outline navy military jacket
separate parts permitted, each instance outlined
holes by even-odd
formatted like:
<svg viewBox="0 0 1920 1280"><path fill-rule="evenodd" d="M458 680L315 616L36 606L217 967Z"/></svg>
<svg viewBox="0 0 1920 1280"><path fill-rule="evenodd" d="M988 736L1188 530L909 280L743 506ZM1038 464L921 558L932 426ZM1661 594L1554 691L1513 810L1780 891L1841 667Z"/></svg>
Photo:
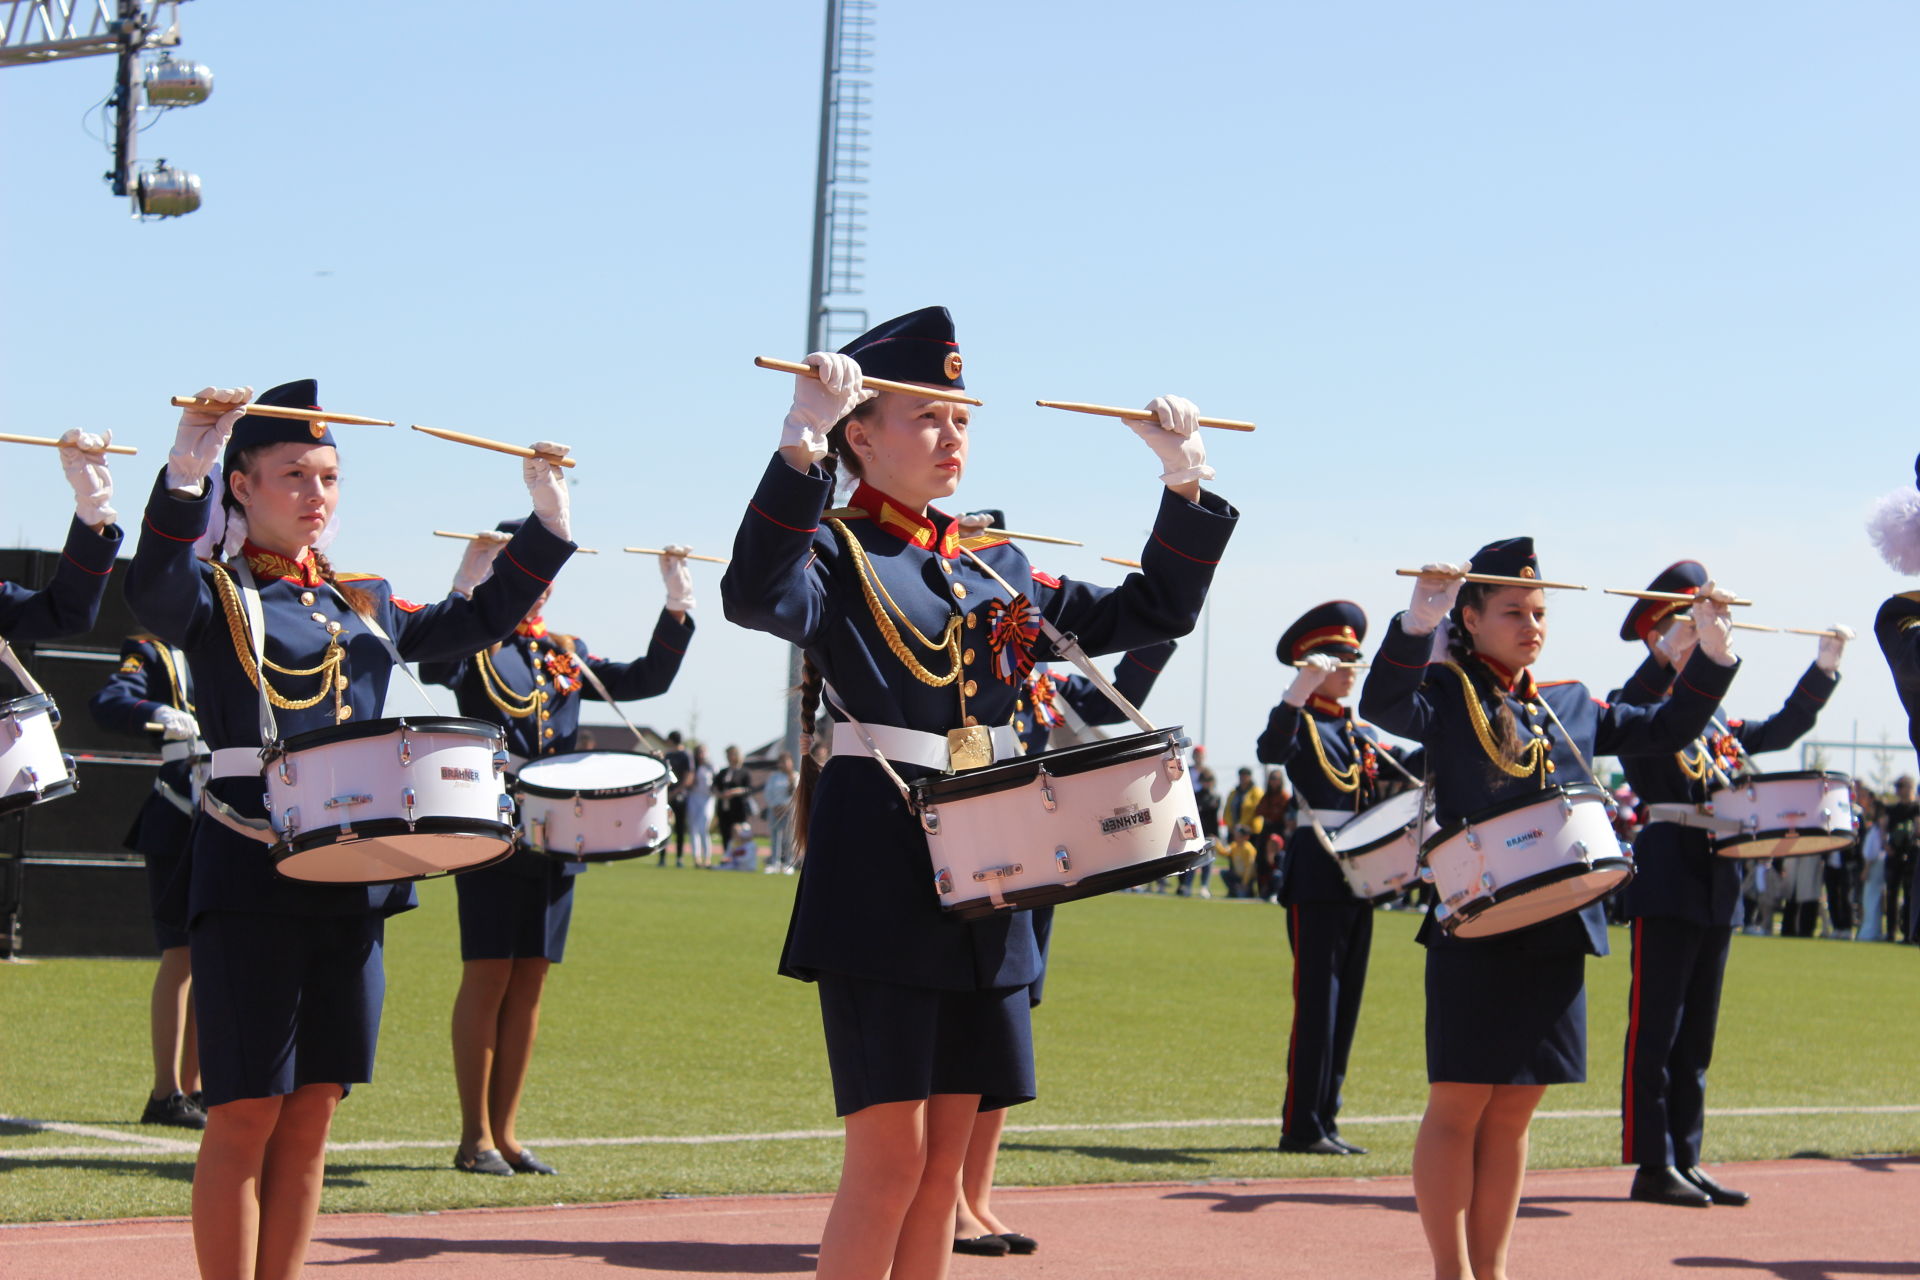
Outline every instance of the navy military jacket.
<svg viewBox="0 0 1920 1280"><path fill-rule="evenodd" d="M1745 916L1741 896L1741 862L1714 854L1710 832L1663 821L1646 825L1634 841L1636 876L1621 897L1627 915L1677 918L1703 926L1738 926ZM1709 726L1709 737L1677 753L1621 754L1619 760L1629 784L1643 804L1664 803L1702 804L1708 800L1713 775L1697 780L1688 773L1702 773L1703 760L1718 756L1721 769L1730 767L1720 734ZM1779 712L1765 720L1727 720L1716 707L1715 712L1748 755L1785 749L1810 730L1838 683L1838 676L1810 665ZM1649 655L1614 700L1647 706L1665 697L1672 682L1671 671Z"/></svg>
<svg viewBox="0 0 1920 1280"><path fill-rule="evenodd" d="M154 640L130 637L122 643L120 665L89 701L90 714L102 728L146 739L156 753L166 744L162 734L144 728L161 706L170 706L192 713L193 707L187 690L188 672L178 667L184 656ZM144 854L172 852L189 819L170 809L179 821L147 822L144 812L129 843L132 848ZM163 761L158 772L159 781L183 799L192 799L189 760Z"/></svg>
<svg viewBox="0 0 1920 1280"><path fill-rule="evenodd" d="M1056 658L1031 614L1036 608L1093 654L1120 653L1190 632L1239 513L1212 493L1191 503L1166 490L1138 571L1116 589L1052 577L1033 568L1016 545L987 537L966 542L1020 594L1015 600L962 554L953 519L936 511L923 518L864 486L852 499L865 516L836 521L852 541L849 548L824 515L833 485L823 469L798 472L776 454L765 471L739 530L721 589L728 619L802 646L845 708L864 722L940 734L963 725L1011 725L1024 698L1026 663ZM925 837L898 790L872 759L839 755L826 765L814 796L806 855L780 971L804 979L822 971L948 990L1001 989L1030 984L1040 973L1040 960L1028 912L1007 912L973 923L950 918L939 908ZM911 780L929 771L902 763L901 775ZM956 655L939 644L950 633Z"/></svg>
<svg viewBox="0 0 1920 1280"><path fill-rule="evenodd" d="M97 533L75 518L71 521L61 559L51 583L40 592L12 583L0 582L0 637L17 642L45 640L85 633L93 628L124 535L116 523Z"/></svg>
<svg viewBox="0 0 1920 1280"><path fill-rule="evenodd" d="M1025 699L1016 699L1014 725L1028 755L1047 751L1054 730L1064 723L1056 704L1063 700L1085 724L1098 726L1128 724L1131 733L1131 720L1091 680L1082 674L1058 675L1043 666L1036 666L1031 674ZM1170 641L1126 653L1109 678L1115 689L1138 708L1146 699L1178 643Z"/></svg>
<svg viewBox="0 0 1920 1280"><path fill-rule="evenodd" d="M1431 637L1406 634L1396 614L1362 688L1360 712L1390 732L1423 743L1434 793L1436 820L1443 828L1493 805L1541 788L1538 774L1516 779L1500 770L1483 750L1459 675L1442 664L1428 665ZM1577 681L1537 684L1523 671L1500 693L1524 740L1529 734L1548 741L1547 780L1564 785L1591 783L1573 747L1590 761L1597 755L1674 753L1701 733L1731 683L1738 666L1723 667L1702 656L1683 670L1670 697L1648 706L1601 702ZM1419 933L1426 945L1506 946L1522 950L1582 951L1596 955L1608 954L1603 910L1598 902L1578 912L1507 934L1473 941L1446 936L1429 914ZM1566 734L1545 713L1543 705L1556 715Z"/></svg>
<svg viewBox="0 0 1920 1280"><path fill-rule="evenodd" d="M1345 774L1364 753L1387 751L1417 778L1424 766L1423 752L1406 753L1380 742L1371 727L1358 721L1348 706L1315 696L1301 709L1282 701L1271 711L1268 726L1257 741L1257 759L1264 764L1285 766L1297 802L1317 810L1340 810L1355 814L1377 802L1379 765L1363 758L1354 789L1343 789L1326 767ZM1357 902L1334 856L1322 846L1310 823L1302 819L1289 840L1280 870L1279 891L1282 902ZM1327 767L1313 750L1309 734L1317 736Z"/></svg>
<svg viewBox="0 0 1920 1280"><path fill-rule="evenodd" d="M1920 591L1891 596L1881 607L1875 621L1875 636L1889 665L1897 693L1908 714L1910 742L1920 751Z"/></svg>
<svg viewBox="0 0 1920 1280"><path fill-rule="evenodd" d="M213 499L210 492L189 500L169 493L163 471L147 504L144 529L126 580L127 600L143 624L188 655L196 696L196 715L209 748L259 747L258 694L239 658L249 643L226 611L213 566L195 559L192 545L206 527ZM372 613L407 660L455 659L508 637L571 555L574 545L553 535L531 517L498 554L493 573L468 600L457 596L426 606L395 597L385 580L369 575L339 574L341 580L373 597ZM385 646L304 563L249 549L265 618L265 658L281 667L305 671L320 662L336 630L345 652L344 720L379 718L394 666ZM298 884L274 875L267 847L210 820L196 821L193 838L189 920L210 909L310 915L399 912L416 903L410 884L369 887ZM264 785L238 776L209 782L210 792L243 815L264 819ZM338 724L329 694L307 710L273 709L281 738ZM321 692L321 677L267 672L269 683L290 701L304 701Z"/></svg>
<svg viewBox="0 0 1920 1280"><path fill-rule="evenodd" d="M646 656L625 664L593 656L584 639L551 635L543 623L523 624L487 658L493 672L509 693L526 700L538 690L546 692L541 704L526 716L512 716L490 698L477 653L455 661L421 663L420 679L455 689L461 715L501 725L507 733L507 751L527 760L574 751L583 699L601 700L598 691L577 673L580 662L589 665L617 702L655 697L671 688L695 627L690 615L683 623L662 609ZM522 848L504 865L529 874L556 868L561 875L579 874L588 864L548 858Z"/></svg>

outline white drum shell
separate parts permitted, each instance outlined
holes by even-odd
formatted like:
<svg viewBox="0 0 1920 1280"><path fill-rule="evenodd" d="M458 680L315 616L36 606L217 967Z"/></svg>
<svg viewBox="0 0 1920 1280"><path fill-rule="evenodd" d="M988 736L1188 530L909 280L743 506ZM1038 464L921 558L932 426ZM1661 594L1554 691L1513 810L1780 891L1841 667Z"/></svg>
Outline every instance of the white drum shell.
<svg viewBox="0 0 1920 1280"><path fill-rule="evenodd" d="M1418 857L1420 845L1439 830L1430 813L1416 825L1424 793L1410 790L1371 807L1328 836L1350 888L1357 897L1370 901L1385 899L1412 887L1419 879Z"/></svg>
<svg viewBox="0 0 1920 1280"><path fill-rule="evenodd" d="M1716 851L1723 856L1746 859L1769 858L1826 852L1846 846L1855 838L1856 826L1848 776L1837 773L1777 775L1754 774L1732 787L1715 788L1710 794L1712 816L1742 823L1742 833L1716 838Z"/></svg>
<svg viewBox="0 0 1920 1280"><path fill-rule="evenodd" d="M28 696L0 703L0 808L12 808L37 802L46 792L61 794L74 789L69 763L60 750L55 734L57 712L50 704Z"/></svg>
<svg viewBox="0 0 1920 1280"><path fill-rule="evenodd" d="M568 797L554 797L522 791L519 795L519 829L524 844L536 852L562 860L589 860L616 855L637 856L663 846L672 830L672 815L664 794L672 775L661 762L658 779L648 790L625 794L597 794L593 787L582 787ZM550 757L523 768L522 779L532 783L537 775L540 786L551 789L565 774L550 765L566 757ZM648 758L622 753L571 753L577 757L621 756L619 763Z"/></svg>
<svg viewBox="0 0 1920 1280"><path fill-rule="evenodd" d="M509 840L487 832L489 826L511 826L511 813L495 757L505 736L485 737L410 727L386 734L313 744L282 754L264 773L270 819L282 842L276 849L276 869L284 876L304 881L364 884L431 876L486 865L512 848ZM371 835L355 830L356 823L408 824L428 819L470 826L473 831L417 830ZM293 837L304 837L291 852L284 852Z"/></svg>
<svg viewBox="0 0 1920 1280"><path fill-rule="evenodd" d="M1553 794L1531 804L1481 820L1470 820L1463 829L1427 851L1426 863L1442 906L1448 915L1471 917L1486 911L1501 892L1529 879L1592 864L1597 859L1624 859L1631 853L1618 839L1605 797L1595 790L1566 795ZM1505 927L1521 927L1586 904L1570 900L1560 911L1547 906L1516 910L1517 922ZM1580 891L1572 886L1566 892L1578 896ZM1499 932L1499 928L1485 928L1478 932Z"/></svg>
<svg viewBox="0 0 1920 1280"><path fill-rule="evenodd" d="M930 805L925 814L938 829L926 835L942 907L961 908L1044 886L1071 887L1085 878L1190 851L1203 844L1193 786L1177 753L1167 752L1062 776L1039 774L1018 787Z"/></svg>

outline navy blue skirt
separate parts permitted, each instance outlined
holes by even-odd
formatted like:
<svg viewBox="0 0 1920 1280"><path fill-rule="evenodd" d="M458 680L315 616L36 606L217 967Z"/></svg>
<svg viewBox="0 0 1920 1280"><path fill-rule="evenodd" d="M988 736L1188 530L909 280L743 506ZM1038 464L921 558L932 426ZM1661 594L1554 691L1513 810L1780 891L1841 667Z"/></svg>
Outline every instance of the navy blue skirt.
<svg viewBox="0 0 1920 1280"><path fill-rule="evenodd" d="M143 855L149 903L157 948L162 951L188 945L190 939L184 926L187 852L191 835L192 819L155 791L148 794L124 842L126 847Z"/></svg>
<svg viewBox="0 0 1920 1280"><path fill-rule="evenodd" d="M1583 1082L1586 1078L1585 953L1567 951L1518 951L1494 939L1484 944L1469 942L1427 948L1425 973L1427 1066L1429 1082L1535 1085Z"/></svg>
<svg viewBox="0 0 1920 1280"><path fill-rule="evenodd" d="M937 990L822 972L817 978L837 1115L845 1116L880 1103L923 1100L935 1094L980 1094L982 1112L1033 1100L1035 1092L1028 986L976 991Z"/></svg>
<svg viewBox="0 0 1920 1280"><path fill-rule="evenodd" d="M559 863L521 850L504 863L455 876L463 960L540 958L558 964L563 958L570 928L575 876L562 873Z"/></svg>
<svg viewBox="0 0 1920 1280"><path fill-rule="evenodd" d="M370 915L304 916L207 910L197 917L191 931L191 962L203 1088L208 1105L283 1095L310 1084L339 1084L344 1091L371 1078L384 992L383 949L384 918Z"/></svg>

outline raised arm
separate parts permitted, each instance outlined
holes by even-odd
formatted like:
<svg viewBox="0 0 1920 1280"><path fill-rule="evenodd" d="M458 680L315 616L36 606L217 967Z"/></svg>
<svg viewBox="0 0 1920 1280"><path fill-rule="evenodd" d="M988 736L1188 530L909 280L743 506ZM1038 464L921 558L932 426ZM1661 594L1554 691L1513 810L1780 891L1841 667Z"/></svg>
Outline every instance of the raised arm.
<svg viewBox="0 0 1920 1280"><path fill-rule="evenodd" d="M555 535L537 515L526 520L493 560L492 573L472 590L471 598L455 592L433 605L413 606L389 597L383 620L403 657L411 661L458 661L509 636L552 583L575 549L573 542Z"/></svg>
<svg viewBox="0 0 1920 1280"><path fill-rule="evenodd" d="M722 606L727 620L751 629L767 632L804 648L814 644L831 614L823 569L816 561L822 550L815 542L833 487L826 473L817 465L801 472L778 454L769 463L736 534L733 557L721 581Z"/></svg>
<svg viewBox="0 0 1920 1280"><path fill-rule="evenodd" d="M1389 622L1361 689L1359 712L1363 718L1400 737L1428 743L1439 713L1438 697L1425 680L1432 641L1430 635L1411 635L1402 624L1406 614L1397 615Z"/></svg>
<svg viewBox="0 0 1920 1280"><path fill-rule="evenodd" d="M585 658L615 700L624 701L648 698L665 693L671 686L687 650L694 628L692 617L683 613L678 619L671 610L663 609L656 622L648 650L644 656L631 662L617 662L589 656ZM582 696L599 701L599 692L591 683L583 684Z"/></svg>
<svg viewBox="0 0 1920 1280"><path fill-rule="evenodd" d="M0 636L16 641L36 641L83 633L93 628L123 537L118 524L106 524L97 533L77 517L71 521L61 557L51 582L43 590L35 591L12 584L0 584Z"/></svg>

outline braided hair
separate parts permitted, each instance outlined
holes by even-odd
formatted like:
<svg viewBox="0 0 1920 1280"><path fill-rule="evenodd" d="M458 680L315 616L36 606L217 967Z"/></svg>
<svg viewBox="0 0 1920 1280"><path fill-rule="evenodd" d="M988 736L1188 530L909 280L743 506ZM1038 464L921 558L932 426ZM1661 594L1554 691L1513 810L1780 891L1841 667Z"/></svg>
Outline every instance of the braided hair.
<svg viewBox="0 0 1920 1280"><path fill-rule="evenodd" d="M1475 694L1485 706L1490 701L1495 709L1492 719L1497 749L1506 764L1519 764L1522 759L1522 742L1517 723L1506 699L1495 685L1492 671L1480 657L1464 624L1464 611L1469 608L1482 612L1492 591L1502 589L1480 583L1468 582L1462 585L1449 618L1448 657L1466 673Z"/></svg>

